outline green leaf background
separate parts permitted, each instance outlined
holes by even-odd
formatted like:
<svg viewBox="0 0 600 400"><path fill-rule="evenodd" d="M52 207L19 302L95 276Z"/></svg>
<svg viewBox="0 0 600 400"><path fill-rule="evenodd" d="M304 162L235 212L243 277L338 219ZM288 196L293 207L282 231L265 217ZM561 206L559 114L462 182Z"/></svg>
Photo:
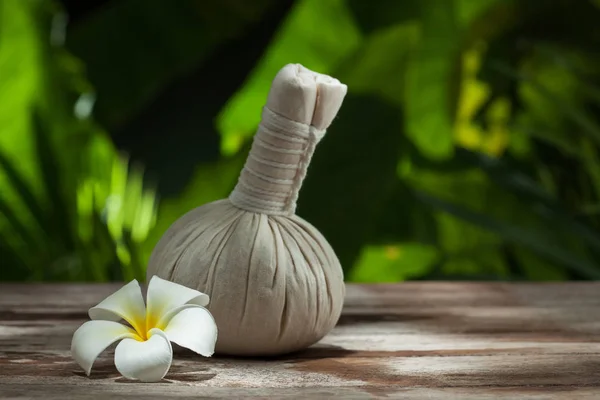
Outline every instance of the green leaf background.
<svg viewBox="0 0 600 400"><path fill-rule="evenodd" d="M511 0L341 0L177 1L105 0L75 7L71 1L0 1L0 280L47 280L98 281L142 278L151 249L171 223L192 208L227 196L237 181L274 74L286 63L298 63L346 82L350 90L341 110L316 152L299 200L298 214L316 226L331 241L349 281L390 282L412 279L461 280L559 280L600 279L600 109L599 8L597 1L548 0L540 3Z"/></svg>

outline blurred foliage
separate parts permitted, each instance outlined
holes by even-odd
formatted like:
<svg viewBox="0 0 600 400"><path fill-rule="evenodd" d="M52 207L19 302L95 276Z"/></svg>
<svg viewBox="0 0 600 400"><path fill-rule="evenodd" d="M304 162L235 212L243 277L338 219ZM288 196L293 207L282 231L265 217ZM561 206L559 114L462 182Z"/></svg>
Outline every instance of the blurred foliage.
<svg viewBox="0 0 600 400"><path fill-rule="evenodd" d="M89 6L82 15L73 1L0 0L0 220L1 280L95 280L143 278L143 268L156 241L173 221L193 207L227 196L239 175L273 76L285 63L298 62L312 69L338 77L350 87L342 111L315 153L299 202L299 214L319 228L333 245L349 280L374 282L413 279L555 280L600 278L600 153L600 5L597 1L439 0L278 0L179 0L105 0Z"/></svg>
<svg viewBox="0 0 600 400"><path fill-rule="evenodd" d="M107 135L90 117L94 96L91 87L83 77L83 66L63 48L66 16L47 2L25 0L0 2L0 74L3 78L0 96L0 238L1 259L0 278L4 280L87 280L144 279L144 270L138 250L154 224L156 215L156 192L144 188L141 167L129 164L116 150Z"/></svg>

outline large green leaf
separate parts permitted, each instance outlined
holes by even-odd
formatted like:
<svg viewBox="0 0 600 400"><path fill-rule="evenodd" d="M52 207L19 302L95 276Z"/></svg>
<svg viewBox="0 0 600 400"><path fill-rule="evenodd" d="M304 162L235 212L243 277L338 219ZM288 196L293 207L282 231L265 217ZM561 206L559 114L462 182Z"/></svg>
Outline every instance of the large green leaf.
<svg viewBox="0 0 600 400"><path fill-rule="evenodd" d="M406 84L406 69L411 49L415 46L418 36L418 27L414 22L413 23L399 24L374 32L363 40L361 45L355 51L348 55L335 72L335 76L347 85L352 93L364 95L376 95L385 100L401 107L404 101L403 95Z"/></svg>
<svg viewBox="0 0 600 400"><path fill-rule="evenodd" d="M36 1L27 0L14 2L0 2L0 74L2 78L0 90L0 149L3 155L1 160L4 168L0 168L0 189L5 200L23 220L22 222L27 225L39 223L41 211L35 204L42 195L41 178L35 162L23 162L23 158L31 160L35 150L34 138L30 134L31 121L29 110L35 104L38 92L43 83L43 57L38 46L39 36L35 27L39 22L33 13ZM20 174L24 180L19 185L14 178L16 174ZM14 168L5 168L9 165Z"/></svg>
<svg viewBox="0 0 600 400"><path fill-rule="evenodd" d="M415 48L407 71L405 96L406 122L406 133L424 155L434 159L444 159L450 157L453 151L454 122L460 90L461 61L462 45L470 46L481 44L469 37L475 33L479 34L478 40L484 39L494 30L488 25L504 23L504 18L495 21L486 12L500 0L473 1L469 0L425 0L416 2L414 6L417 10L420 23L420 38Z"/></svg>
<svg viewBox="0 0 600 400"><path fill-rule="evenodd" d="M415 50L407 71L406 102L406 133L409 137L425 155L435 158L446 158L452 154L453 146L453 139L452 130L454 109L451 100L455 92L452 87L453 78L459 61L459 27L456 15L455 0L440 1L428 0L418 2L421 25L421 31L419 44Z"/></svg>

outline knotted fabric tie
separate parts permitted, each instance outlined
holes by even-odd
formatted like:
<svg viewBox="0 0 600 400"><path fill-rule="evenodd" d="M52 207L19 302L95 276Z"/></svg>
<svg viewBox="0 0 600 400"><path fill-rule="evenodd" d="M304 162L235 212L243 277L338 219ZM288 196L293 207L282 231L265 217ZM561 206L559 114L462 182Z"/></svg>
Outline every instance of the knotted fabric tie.
<svg viewBox="0 0 600 400"><path fill-rule="evenodd" d="M317 143L326 132L309 125L290 120L264 107L262 115L262 120L253 141L252 147L236 186L229 198L232 204L247 211L273 215L290 215L295 213L298 194Z"/></svg>

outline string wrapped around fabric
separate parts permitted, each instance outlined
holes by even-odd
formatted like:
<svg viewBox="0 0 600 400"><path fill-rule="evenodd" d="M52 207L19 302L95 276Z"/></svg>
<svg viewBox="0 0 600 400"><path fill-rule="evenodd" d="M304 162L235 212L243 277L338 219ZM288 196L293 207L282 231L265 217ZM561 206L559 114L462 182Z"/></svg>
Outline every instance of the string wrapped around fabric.
<svg viewBox="0 0 600 400"><path fill-rule="evenodd" d="M325 130L319 130L312 126L293 121L274 112L265 107L263 110L261 123L254 138L252 147L237 184L229 198L232 204L247 211L273 215L289 215L295 213L299 192L317 143L325 134Z"/></svg>

